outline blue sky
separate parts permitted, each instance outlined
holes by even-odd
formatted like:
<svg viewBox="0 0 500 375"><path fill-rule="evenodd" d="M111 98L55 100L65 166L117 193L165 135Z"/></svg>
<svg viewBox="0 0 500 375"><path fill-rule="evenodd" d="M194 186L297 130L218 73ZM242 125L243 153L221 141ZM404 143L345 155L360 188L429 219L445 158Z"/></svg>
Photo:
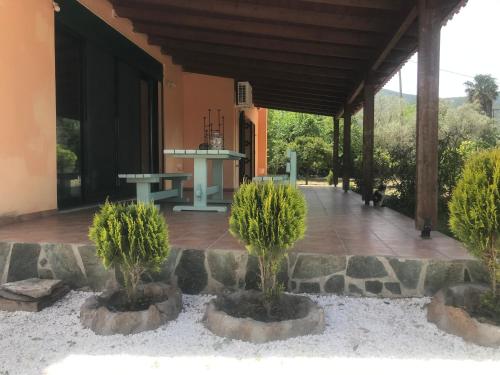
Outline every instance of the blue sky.
<svg viewBox="0 0 500 375"><path fill-rule="evenodd" d="M500 79L500 0L469 0L467 5L441 30L441 48L440 97L466 96L463 83L477 74L492 74L495 78ZM416 94L417 63L417 57L415 54L402 69L403 93ZM384 87L395 91L399 91L398 75L397 75Z"/></svg>

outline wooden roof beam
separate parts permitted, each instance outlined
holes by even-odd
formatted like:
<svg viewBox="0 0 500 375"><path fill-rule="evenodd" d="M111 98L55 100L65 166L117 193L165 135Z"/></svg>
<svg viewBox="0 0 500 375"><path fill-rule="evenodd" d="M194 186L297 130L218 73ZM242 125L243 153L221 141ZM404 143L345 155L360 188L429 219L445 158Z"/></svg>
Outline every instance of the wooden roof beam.
<svg viewBox="0 0 500 375"><path fill-rule="evenodd" d="M282 95L275 95L268 93L256 93L252 96L257 100L281 101L289 103L293 103L299 105L311 105L319 108L324 107L326 109L330 109L334 106L338 106L342 104L342 102L337 100L333 100L306 98L295 98Z"/></svg>
<svg viewBox="0 0 500 375"><path fill-rule="evenodd" d="M118 1L113 0L114 8L118 16L127 18L135 22L143 22L195 28L212 31L235 33L243 33L249 35L259 35L265 37L272 37L295 40L340 44L355 46L364 46L371 47L382 44L387 36L373 33L352 31L312 26L292 25L273 22L266 22L228 18L222 19L195 14L190 14L154 9L147 7L133 8L120 5Z"/></svg>
<svg viewBox="0 0 500 375"><path fill-rule="evenodd" d="M219 72L225 72L239 76L270 78L301 82L315 82L333 86L347 87L354 82L348 75L332 77L313 75L305 73L301 73L291 72L284 70L260 68L253 66L249 66L227 63L220 63L214 64L209 62L199 61L182 57L174 57L174 63L181 65L185 68L186 71L195 69L199 70Z"/></svg>
<svg viewBox="0 0 500 375"><path fill-rule="evenodd" d="M234 57L229 59L225 56L212 54L180 53L178 52L174 58L175 63L190 65L192 63L196 65L202 65L208 68L216 68L221 66L228 67L233 67L243 71L248 70L250 71L255 70L267 72L275 72L286 73L296 75L306 75L327 78L338 78L341 80L349 80L353 81L353 72L326 68L294 64L289 63L285 64L277 62L270 62L252 59Z"/></svg>
<svg viewBox="0 0 500 375"><path fill-rule="evenodd" d="M284 90L269 88L263 88L259 86L254 86L256 87L252 87L254 93L259 94L269 94L293 98L302 99L308 98L315 99L322 99L322 98L333 101L337 101L342 104L345 99L341 94L330 93L326 94L326 93L321 94L314 92L309 91L305 92L301 90L300 92L289 90L286 91Z"/></svg>
<svg viewBox="0 0 500 375"><path fill-rule="evenodd" d="M347 84L339 82L323 82L319 80L316 82L305 80L301 80L292 76L284 78L285 77L274 77L270 76L266 77L256 73L252 73L237 71L209 69L203 67L189 66L183 66L183 70L186 72L223 77L241 81L258 81L278 82L281 84L288 84L290 88L296 89L298 90L303 87L308 88L320 88L326 91L329 90L345 91Z"/></svg>
<svg viewBox="0 0 500 375"><path fill-rule="evenodd" d="M345 95L345 91L341 88L331 87L324 87L320 85L314 84L309 84L301 83L300 88L298 86L295 82L272 79L253 78L249 80L253 87L257 87L261 89L265 89L267 88L284 91L285 92L291 92L296 91L300 89L301 92L308 93L332 95Z"/></svg>
<svg viewBox="0 0 500 375"><path fill-rule="evenodd" d="M273 6L272 2L268 2L265 6L247 1L201 0L112 0L116 6L125 6L134 9L141 9L147 6L154 6L156 10L192 13L193 12L213 17L225 17L251 19L273 23L280 22L291 24L359 31L381 33L388 33L392 27L393 20L389 17L385 18L312 11L305 9L297 9L287 6Z"/></svg>
<svg viewBox="0 0 500 375"><path fill-rule="evenodd" d="M332 5L339 6L356 7L363 8L384 10L395 11L400 10L402 2L401 0L300 0L301 2L310 3L314 3L324 5Z"/></svg>
<svg viewBox="0 0 500 375"><path fill-rule="evenodd" d="M374 54L374 49L363 46L354 47L340 44L324 43L309 41L309 42L269 37L255 36L233 33L225 33L210 31L206 31L194 28L155 24L148 24L144 22L136 22L134 25L134 31L148 34L150 43L160 45L166 41L171 40L178 40L193 41L214 44L276 51L289 52L322 56L350 58L360 60L367 60Z"/></svg>
<svg viewBox="0 0 500 375"><path fill-rule="evenodd" d="M270 101L257 101L253 104L257 107L260 107L272 109L282 110L286 111L304 113L308 113L327 116L332 116L334 112L329 110L320 109L311 107L304 107L291 105L282 103L278 103Z"/></svg>
<svg viewBox="0 0 500 375"><path fill-rule="evenodd" d="M227 57L252 58L256 60L271 61L283 63L293 62L295 64L353 71L361 69L363 65L359 61L340 58L322 57L311 55L290 53L286 52L277 52L237 47L230 47L214 45L209 45L204 43L190 42L176 42L170 41L161 45L162 49L165 53L175 57L176 53L181 54L188 52L204 54L209 53L226 56Z"/></svg>

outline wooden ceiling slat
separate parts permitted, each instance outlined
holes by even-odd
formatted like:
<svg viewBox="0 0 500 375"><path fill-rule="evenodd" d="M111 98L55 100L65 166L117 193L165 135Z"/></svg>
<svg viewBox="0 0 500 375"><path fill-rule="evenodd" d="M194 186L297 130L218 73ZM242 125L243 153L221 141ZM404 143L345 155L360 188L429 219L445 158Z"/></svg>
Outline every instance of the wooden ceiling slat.
<svg viewBox="0 0 500 375"><path fill-rule="evenodd" d="M227 56L228 58L235 57L243 58L248 57L256 60L269 61L284 63L292 62L296 64L320 67L329 68L341 69L349 71L353 71L361 69L365 64L359 61L346 59L342 58L324 57L312 55L283 52L277 52L245 48L237 47L232 47L216 45L209 45L204 43L192 42L170 41L162 44L162 49L175 58L177 52L180 54L187 52L197 53L202 54L209 53Z"/></svg>
<svg viewBox="0 0 500 375"><path fill-rule="evenodd" d="M255 94L253 98L257 101L263 101L282 102L290 104L308 106L313 106L316 108L323 108L326 110L331 110L343 104L341 102L335 101L322 100L322 101L292 98L280 95L276 95L264 94L260 95Z"/></svg>
<svg viewBox="0 0 500 375"><path fill-rule="evenodd" d="M342 57L360 60L366 60L372 57L375 51L374 49L362 46L355 47L339 44L297 41L292 40L258 36L251 36L243 34L215 32L192 28L177 27L161 24L148 24L143 22L139 22L134 25L135 31L149 35L149 40L151 44L161 45L165 41L172 40L177 40L194 41L206 43L257 49L315 55L319 56ZM404 53L400 51L401 56Z"/></svg>
<svg viewBox="0 0 500 375"><path fill-rule="evenodd" d="M335 102L344 103L345 99L342 95L333 93L319 93L310 91L304 92L304 91L282 90L279 89L266 87L267 88L262 88L259 86L255 86L257 87L253 87L253 92L257 95L268 93L272 95L275 95L287 97L299 99L310 98L317 98L321 99L323 98Z"/></svg>
<svg viewBox="0 0 500 375"><path fill-rule="evenodd" d="M321 12L294 9L290 7L279 7L268 4L266 6L256 5L249 2L240 1L238 2L219 0L192 0L188 1L182 0L116 0L116 4L134 8L141 8L147 6L155 6L159 10L171 11L169 10L200 13L214 17L228 17L235 18L252 19L275 23L279 22L290 24L302 25L360 31L380 33L384 34L389 32L394 21L393 18L351 16L353 15Z"/></svg>
<svg viewBox="0 0 500 375"><path fill-rule="evenodd" d="M273 77L271 76L265 77L258 73L252 74L248 72L241 71L237 71L209 69L205 67L195 66L183 66L184 71L194 73L209 75L213 75L222 77L231 78L243 81L254 81L265 80L271 82L280 82L280 84L288 83L293 88L299 89L302 87L306 88L317 87L326 90L330 89L345 90L349 85L345 83L337 81L326 82L323 80L314 81L303 79L291 75L287 77Z"/></svg>
<svg viewBox="0 0 500 375"><path fill-rule="evenodd" d="M329 5L355 7L373 9L378 9L395 11L400 9L402 4L406 0L301 0L301 2L321 4L322 5Z"/></svg>
<svg viewBox="0 0 500 375"><path fill-rule="evenodd" d="M254 77L262 79L278 79L286 81L294 82L299 85L302 83L314 83L321 84L324 86L345 88L350 86L351 81L344 81L337 79L332 79L328 80L323 77L319 77L304 75L291 75L286 73L263 71L255 71L246 69L237 69L230 67L221 66L218 68L208 68L200 64L188 63L183 63L182 65L185 71L192 72L206 72L205 74L213 73L214 75L219 74L228 77L239 77L244 80Z"/></svg>
<svg viewBox="0 0 500 375"><path fill-rule="evenodd" d="M261 68L242 64L218 63L213 63L202 61L197 61L194 59L190 59L183 57L174 57L174 63L181 65L187 70L192 69L197 69L218 72L226 72L229 74L234 74L241 77L246 76L252 77L271 78L301 82L312 82L323 83L327 85L334 86L340 84L344 87L348 86L354 82L348 75L331 77L312 75L305 73L291 73L285 70Z"/></svg>
<svg viewBox="0 0 500 375"><path fill-rule="evenodd" d="M316 108L312 107L291 105L286 103L267 101L256 101L254 106L265 108L282 110L286 111L308 113L321 115L328 116L333 116L334 111L328 110L321 108Z"/></svg>
<svg viewBox="0 0 500 375"><path fill-rule="evenodd" d="M329 29L322 27L310 26L288 25L269 22L263 22L246 20L230 19L231 18L221 20L214 18L192 14L161 11L145 7L141 8L133 8L122 6L116 0L112 0L116 13L121 17L129 18L134 22L144 22L196 28L217 31L242 33L250 35L259 35L265 37L269 36L279 38L287 39L359 46L376 47L386 39L383 35L365 32L359 32L336 29Z"/></svg>
<svg viewBox="0 0 500 375"><path fill-rule="evenodd" d="M208 68L216 68L221 66L230 67L252 71L260 70L266 72L272 72L287 73L293 75L304 75L327 78L327 79L338 78L341 80L353 80L353 72L349 71L295 64L263 61L250 58L244 58L234 57L230 59L222 55L188 53L178 53L174 58L174 62L181 64L202 64Z"/></svg>

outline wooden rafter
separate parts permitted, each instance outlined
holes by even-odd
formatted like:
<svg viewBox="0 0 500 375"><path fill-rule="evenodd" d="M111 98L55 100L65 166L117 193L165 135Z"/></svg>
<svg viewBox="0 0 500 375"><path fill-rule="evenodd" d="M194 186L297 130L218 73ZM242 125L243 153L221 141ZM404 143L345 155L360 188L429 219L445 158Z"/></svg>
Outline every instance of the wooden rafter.
<svg viewBox="0 0 500 375"><path fill-rule="evenodd" d="M389 18L362 16L354 15L347 13L343 14L313 11L305 9L295 9L291 7L276 6L269 2L264 6L256 2L246 1L204 0L118 0L115 4L132 8L142 9L146 6L154 7L160 11L169 11L173 10L189 13L207 14L213 17L228 17L246 19L252 19L267 22L280 22L289 24L304 25L310 26L380 33L389 33L393 19Z"/></svg>

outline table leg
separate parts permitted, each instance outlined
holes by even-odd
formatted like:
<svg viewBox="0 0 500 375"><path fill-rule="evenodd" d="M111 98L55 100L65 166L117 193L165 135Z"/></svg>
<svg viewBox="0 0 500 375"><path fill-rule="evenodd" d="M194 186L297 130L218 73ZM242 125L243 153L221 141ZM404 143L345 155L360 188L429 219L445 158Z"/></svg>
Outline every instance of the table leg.
<svg viewBox="0 0 500 375"><path fill-rule="evenodd" d="M149 182L137 182L136 184L136 188L137 202L146 203L148 203L152 201L151 194L151 186Z"/></svg>
<svg viewBox="0 0 500 375"><path fill-rule="evenodd" d="M182 201L183 199L183 180L179 179L173 179L172 182L172 189L176 189L178 193L177 198L178 199Z"/></svg>
<svg viewBox="0 0 500 375"><path fill-rule="evenodd" d="M194 161L193 196L194 206L196 208L205 208L207 203L207 196L206 191L208 182L207 179L207 160L203 158L195 158Z"/></svg>
<svg viewBox="0 0 500 375"><path fill-rule="evenodd" d="M223 160L221 159L214 159L212 162L212 183L213 185L218 187L218 192L214 194L213 193L212 199L215 201L223 201Z"/></svg>
<svg viewBox="0 0 500 375"><path fill-rule="evenodd" d="M207 175L207 158L194 158L194 165L193 188L193 206L176 206L172 209L175 211L182 211L186 210L197 211L209 211L226 212L227 208L223 206L207 206L207 188L208 184Z"/></svg>

